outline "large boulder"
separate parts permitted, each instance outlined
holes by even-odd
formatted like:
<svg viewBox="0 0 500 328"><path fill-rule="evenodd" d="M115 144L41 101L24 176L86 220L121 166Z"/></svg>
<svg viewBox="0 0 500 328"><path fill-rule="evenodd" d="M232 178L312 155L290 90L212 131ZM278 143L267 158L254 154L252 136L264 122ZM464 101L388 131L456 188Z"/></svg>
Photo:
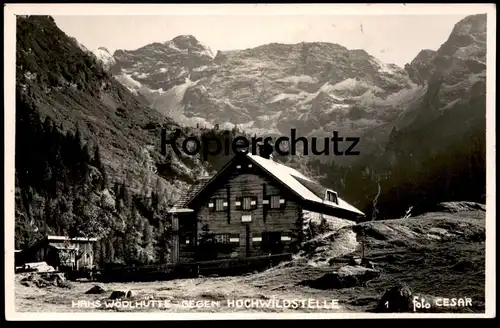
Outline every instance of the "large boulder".
<svg viewBox="0 0 500 328"><path fill-rule="evenodd" d="M51 275L51 276L53 280L53 285L66 288L66 287L70 287L70 285L63 273L57 273L53 275Z"/></svg>
<svg viewBox="0 0 500 328"><path fill-rule="evenodd" d="M129 298L133 296L132 291L123 291L120 290L116 291L112 291L111 295L110 295L109 299L116 299Z"/></svg>
<svg viewBox="0 0 500 328"><path fill-rule="evenodd" d="M303 285L318 289L334 289L349 288L357 286L364 286L366 282L379 276L379 271L361 266L352 266L348 265L342 267L335 272L329 272L317 279L311 280L306 280L300 283Z"/></svg>
<svg viewBox="0 0 500 328"><path fill-rule="evenodd" d="M103 287L98 285L94 285L93 287L86 292L84 293L87 294L99 294L106 293L106 291Z"/></svg>
<svg viewBox="0 0 500 328"><path fill-rule="evenodd" d="M412 299L413 293L411 289L406 283L401 283L397 285L386 290L379 302L377 308L377 312L411 312L413 308Z"/></svg>
<svg viewBox="0 0 500 328"><path fill-rule="evenodd" d="M28 275L21 280L21 284L24 286L29 287L36 287L41 288L49 286L49 282L41 278L39 274L37 274L33 273L33 274Z"/></svg>
<svg viewBox="0 0 500 328"><path fill-rule="evenodd" d="M438 211L449 212L453 213L455 212L474 211L486 211L486 206L487 205L474 202L466 201L459 201L455 202L444 202L437 204L435 210Z"/></svg>
<svg viewBox="0 0 500 328"><path fill-rule="evenodd" d="M70 288L71 286L65 277L63 273L54 272L56 273L48 272L43 273L32 273L27 276L21 280L21 284L29 287L33 286L41 288L52 286L67 288Z"/></svg>

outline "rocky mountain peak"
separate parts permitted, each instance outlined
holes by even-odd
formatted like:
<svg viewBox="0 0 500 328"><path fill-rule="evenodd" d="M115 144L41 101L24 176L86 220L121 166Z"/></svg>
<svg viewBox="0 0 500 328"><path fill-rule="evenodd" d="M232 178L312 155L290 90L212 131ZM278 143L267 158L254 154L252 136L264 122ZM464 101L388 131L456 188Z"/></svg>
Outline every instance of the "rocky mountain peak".
<svg viewBox="0 0 500 328"><path fill-rule="evenodd" d="M411 64L416 64L414 63L421 62L426 63L432 60L435 56L437 52L434 50L428 49L424 49L419 52L416 57L412 60Z"/></svg>
<svg viewBox="0 0 500 328"><path fill-rule="evenodd" d="M111 55L111 52L105 47L99 47L96 49L102 51Z"/></svg>
<svg viewBox="0 0 500 328"><path fill-rule="evenodd" d="M241 50L219 51L215 56L192 35L180 35L162 44L151 44L135 51L116 52L114 56L120 68L115 77L131 89L146 96L160 113L178 118L185 124L192 122L237 125L250 133L279 134L287 133L291 127L299 128L302 134L317 133L335 130L356 131L361 134L370 129L390 121L419 102L425 93L430 81L439 81L442 75L449 86L462 82L459 89L464 91L477 80L482 80L481 58L485 53L485 43L481 41L485 26L484 15L475 15L458 22L448 40L439 50L424 49L403 69L393 64L383 62L362 49L349 49L339 44L324 42L303 42L294 44L272 43ZM452 95L460 93L444 91L438 94L444 105L457 98Z"/></svg>
<svg viewBox="0 0 500 328"><path fill-rule="evenodd" d="M486 14L479 14L465 17L455 25L447 41L439 48L438 53L442 56L452 56L461 59L474 59L485 63L486 51Z"/></svg>
<svg viewBox="0 0 500 328"><path fill-rule="evenodd" d="M456 35L465 35L484 36L484 41L486 36L486 14L477 14L475 15L470 15L466 17L457 23L454 27L451 33L451 36Z"/></svg>
<svg viewBox="0 0 500 328"><path fill-rule="evenodd" d="M199 43L195 36L182 35L160 45L151 44L135 51L115 52L115 58L122 71L114 76L130 88L148 97L159 112L179 118L183 115L197 122L201 120L211 124L243 124L246 130L261 133L283 133L293 126L301 126L305 134L322 127L323 123L347 117L354 104L380 102L390 94L410 87L411 82L406 71L394 65L385 64L361 49L350 50L338 44L323 42L305 42L294 44L271 43L243 50L218 51L214 58L208 48ZM345 119L341 125L351 127L357 124Z"/></svg>
<svg viewBox="0 0 500 328"><path fill-rule="evenodd" d="M430 50L422 50L414 59L411 63L405 66L405 68L413 81L419 84L426 84L431 80L434 73L438 72L451 85L458 83L467 79L469 73L476 74L480 73L485 70L486 54L486 14L470 15L456 23L446 42L436 51Z"/></svg>
<svg viewBox="0 0 500 328"><path fill-rule="evenodd" d="M187 49L201 46L201 45L197 39L192 35L179 35L171 40L171 42L175 43L180 49Z"/></svg>

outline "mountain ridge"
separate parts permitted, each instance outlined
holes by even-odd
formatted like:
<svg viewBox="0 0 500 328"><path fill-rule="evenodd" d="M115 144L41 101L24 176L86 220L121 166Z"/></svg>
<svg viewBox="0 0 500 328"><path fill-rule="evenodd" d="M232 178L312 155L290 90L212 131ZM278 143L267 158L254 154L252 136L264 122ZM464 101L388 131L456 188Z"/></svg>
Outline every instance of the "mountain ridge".
<svg viewBox="0 0 500 328"><path fill-rule="evenodd" d="M149 52L141 54L146 46L122 56L125 52L119 52L115 59L117 64L112 68L115 78L134 92L144 94L150 101L152 106L165 115L184 125L191 126L201 125L210 127L218 123L221 127L230 129L235 126L250 133L273 135L284 135L292 126L304 134L324 134L331 130L360 131L379 125L379 120L384 120L398 113L401 109L391 107L394 101L386 97L397 90L410 97L415 88L404 70L394 65L386 65L362 50L350 50L338 44L319 42L291 44L272 43L244 50L218 51L214 58L199 56L196 52L171 54L161 57L154 57L149 54L158 42L150 45ZM384 107L387 111L371 110L363 117L359 117L359 107L366 102ZM329 56L330 52L337 52L340 70L336 70ZM133 63L128 60L133 56L138 60L142 55L145 61ZM156 52L165 52L164 48L168 41L156 48ZM167 69L164 64L172 55L174 59ZM323 126L322 122L334 122L328 126Z"/></svg>
<svg viewBox="0 0 500 328"><path fill-rule="evenodd" d="M173 130L182 129L179 125L151 108L143 95L135 96L109 74L86 48L60 30L51 16L25 16L17 18L16 69L16 176L15 205L16 249L27 246L45 235L93 236L101 238L95 250L96 264L105 260L126 263L164 263L168 258L168 240L169 222L165 218L168 209L198 176L206 175L210 168L196 156L173 157L169 154L161 154L161 129ZM202 132L183 129L180 143L187 134Z"/></svg>

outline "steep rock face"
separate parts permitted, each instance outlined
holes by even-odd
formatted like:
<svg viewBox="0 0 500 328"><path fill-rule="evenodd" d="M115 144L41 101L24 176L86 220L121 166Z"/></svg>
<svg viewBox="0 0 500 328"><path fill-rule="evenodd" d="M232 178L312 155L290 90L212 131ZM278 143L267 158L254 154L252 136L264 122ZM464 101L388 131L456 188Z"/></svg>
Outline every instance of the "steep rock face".
<svg viewBox="0 0 500 328"><path fill-rule="evenodd" d="M424 209L437 201L464 200L484 202L486 181L486 67L485 63L486 45L486 15L473 15L465 18L457 23L447 41L436 52L421 52L409 66L419 73L419 83L423 84L426 90L421 99L391 122L376 130L378 140L387 140L380 149L365 152L357 162L360 168L369 167L371 171L381 172L387 181L382 181L382 193L378 201L378 207L395 215L401 215L411 206L416 206ZM399 186L410 186L408 190Z"/></svg>
<svg viewBox="0 0 500 328"><path fill-rule="evenodd" d="M373 156L385 154L382 161L386 165L388 161L395 164L394 153L404 151L417 157L442 151L469 133L484 133L485 126L486 64L486 15L472 15L465 18L456 24L446 42L437 50L422 50L405 68L412 81L420 87L420 94L394 119L390 119L380 126L367 132L363 137L368 147L364 150L365 159L360 162L373 164Z"/></svg>
<svg viewBox="0 0 500 328"><path fill-rule="evenodd" d="M162 43L153 43L132 51L120 50L115 51L113 55L115 59L115 66L112 70L118 75L122 75L132 79L144 85L153 90L157 90L160 92L168 90L177 85L183 84L194 69L211 63L213 59L213 55L210 50L199 43L193 36L186 35L184 36L179 36L169 41Z"/></svg>
<svg viewBox="0 0 500 328"><path fill-rule="evenodd" d="M485 106L478 103L485 103L486 85L486 14L468 16L456 24L446 42L435 52L428 52L424 56L421 52L409 66L418 71L420 80L428 86L426 94L419 106L404 113L397 122L396 127L401 128L409 124L415 125L423 125L430 121L441 118L445 127L450 126L459 134L472 124L477 123L485 120ZM479 119L476 123L474 118ZM444 117L448 119L445 123Z"/></svg>
<svg viewBox="0 0 500 328"><path fill-rule="evenodd" d="M405 68L408 72L411 79L416 83L421 85L426 83L430 78L434 72L435 68L432 64L434 59L436 55L436 51L428 49L424 49L414 58L410 64L406 64Z"/></svg>
<svg viewBox="0 0 500 328"><path fill-rule="evenodd" d="M458 83L464 80L471 74L479 74L486 70L486 14L468 16L456 24L446 42L436 51L428 50L424 50L419 53L411 63L405 67L409 70L415 70L419 73L415 80L426 82L430 82L432 78L437 79L439 76L450 84ZM436 72L437 76L433 76Z"/></svg>
<svg viewBox="0 0 500 328"><path fill-rule="evenodd" d="M304 134L324 131L331 134L331 129L351 131L355 129L362 131L397 115L404 108L404 102L413 99L422 89L411 81L406 71L394 65L385 64L362 50L349 50L339 45L328 43L270 44L244 50L217 52L215 57L192 37L181 36L164 43L154 43L133 51L116 51L114 55L117 63L111 70L117 79L129 88L146 96L158 111L184 124L202 123L209 126L216 123L230 127L236 125L248 131L263 134L288 134L291 127L297 128ZM363 108L367 115L359 115L359 107Z"/></svg>

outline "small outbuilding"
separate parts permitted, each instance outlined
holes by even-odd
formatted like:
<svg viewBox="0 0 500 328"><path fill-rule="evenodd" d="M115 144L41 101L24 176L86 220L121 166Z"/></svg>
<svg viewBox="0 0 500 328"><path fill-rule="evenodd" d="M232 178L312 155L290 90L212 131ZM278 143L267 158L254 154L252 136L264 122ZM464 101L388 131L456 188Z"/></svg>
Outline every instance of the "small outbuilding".
<svg viewBox="0 0 500 328"><path fill-rule="evenodd" d="M82 269L92 269L94 265L94 244L98 238L82 238L84 237L71 238L64 236L47 236L20 252L16 252L16 265L21 265L32 262L45 262L59 271L74 271Z"/></svg>

